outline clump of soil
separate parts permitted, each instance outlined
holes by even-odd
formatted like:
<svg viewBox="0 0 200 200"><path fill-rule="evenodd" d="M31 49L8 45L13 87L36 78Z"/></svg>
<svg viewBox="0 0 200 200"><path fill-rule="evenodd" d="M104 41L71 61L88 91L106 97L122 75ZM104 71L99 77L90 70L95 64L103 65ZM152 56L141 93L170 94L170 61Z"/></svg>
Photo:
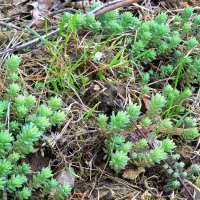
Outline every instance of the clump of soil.
<svg viewBox="0 0 200 200"><path fill-rule="evenodd" d="M121 98L126 96L126 92L124 87L119 85L112 85L108 83L103 84L99 83L101 82L93 81L87 87L83 95L83 101L88 107L92 107L93 106L97 103L99 103L98 110L103 112L108 115L111 115L112 111L115 111L119 106L120 102L122 99Z"/></svg>

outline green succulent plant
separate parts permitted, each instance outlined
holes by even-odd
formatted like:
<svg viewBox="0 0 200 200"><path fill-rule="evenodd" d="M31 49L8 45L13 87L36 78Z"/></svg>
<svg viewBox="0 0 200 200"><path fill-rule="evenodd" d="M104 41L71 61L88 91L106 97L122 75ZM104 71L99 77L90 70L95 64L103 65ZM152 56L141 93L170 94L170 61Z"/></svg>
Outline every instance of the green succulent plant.
<svg viewBox="0 0 200 200"><path fill-rule="evenodd" d="M29 153L34 153L37 144L44 134L47 129L48 128L53 125L59 125L63 123L66 117L64 112L60 111L59 110L62 104L62 100L57 97L51 97L47 105L43 104L36 109L36 104L37 100L35 96L27 94L29 92L22 92L23 88L20 84L18 78L18 68L20 64L20 58L16 55L12 55L7 60L5 66L6 70L5 75L7 89L4 96L0 100L0 193L5 190L9 199L17 199L21 200L25 199L29 199L34 191L40 190L48 184L50 180L57 184L51 185L51 189L56 188L58 183L52 177L53 175L51 169L48 167L42 169L30 180L28 180L27 175L32 173L31 169L28 163L23 162L22 158L26 157ZM58 189L55 195L57 199L64 199L64 197L70 194L71 188L68 184L58 185ZM5 120L9 112L9 123ZM50 194L51 190L45 193L46 196Z"/></svg>

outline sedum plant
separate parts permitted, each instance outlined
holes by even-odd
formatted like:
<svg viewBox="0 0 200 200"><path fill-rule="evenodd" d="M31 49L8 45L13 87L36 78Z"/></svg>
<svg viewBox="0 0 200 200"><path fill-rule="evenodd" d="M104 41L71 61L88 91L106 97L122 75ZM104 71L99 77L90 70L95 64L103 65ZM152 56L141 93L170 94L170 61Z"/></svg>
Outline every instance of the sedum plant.
<svg viewBox="0 0 200 200"><path fill-rule="evenodd" d="M157 146L150 150L148 143L146 139L141 139L136 142L130 141L126 141L125 137L121 133L126 129L131 126L131 120L138 120L140 113L140 107L136 104L130 103L127 107L125 111L120 111L115 114L113 113L108 124L108 118L104 115L99 115L98 120L97 119L100 132L106 139L105 141L105 145L103 149L105 156L104 158L110 158L110 163L109 161L110 166L114 171L118 172L123 169L128 165L129 161L137 165L142 166L149 167L161 162L161 161L166 159L168 153L171 153L176 146L172 140L168 138L164 139L161 143L161 145Z"/></svg>
<svg viewBox="0 0 200 200"><path fill-rule="evenodd" d="M172 155L168 157L167 161L162 167L164 172L167 176L167 183L164 187L164 190L167 192L173 191L174 190L179 189L180 185L181 185L179 177L180 178L185 179L193 181L194 177L199 175L200 171L200 165L196 164L192 164L188 169L185 169L185 163L181 161L180 160L181 157L180 154L172 154Z"/></svg>
<svg viewBox="0 0 200 200"><path fill-rule="evenodd" d="M154 166L161 167L163 164L163 173L165 174L167 182L163 189L167 192L170 192L179 189L181 184L180 179L186 179L190 180L194 179L198 184L198 180L196 177L199 172L199 165L192 165L186 170L184 169L185 165L183 162L179 161L180 155L175 153L178 149L175 142L173 141L173 137L176 131L181 131L181 135L178 133L180 139L185 142L189 142L196 138L199 134L196 120L190 116L184 115L184 102L191 96L191 92L188 88L181 92L176 89L173 89L169 84L163 88L162 92L152 95L146 112L141 115L141 107L136 104L130 103L124 111L113 112L109 119L105 114L100 114L97 120L99 129L99 133L103 136L105 143L103 149L105 155L104 158L109 160L109 165L111 169L118 173L125 169L130 165L133 165L139 167L149 168ZM143 131L147 130L147 134L150 126L154 127L155 133L147 135L146 138L137 137L131 140L125 137L125 133L131 131L132 134L138 131L133 124L133 123L140 127ZM169 115L166 114L168 111L170 107Z"/></svg>
<svg viewBox="0 0 200 200"><path fill-rule="evenodd" d="M175 15L172 19L165 13L161 13L152 19L142 22L130 12L124 12L120 14L116 11L110 11L95 18L94 14L90 13L86 14L66 14L65 17L67 22L72 21L74 22L74 29L78 31L84 28L88 28L94 32L98 31L108 35L113 34L120 34L124 32L130 32L130 36L127 40L127 48L130 53L130 57L129 59L133 65L146 70L147 64L155 61L158 63L158 67L154 66L155 70L151 68L148 72L151 76L152 79L156 78L179 77L183 84L181 84L182 87L189 86L193 84L200 84L200 58L198 53L200 33L199 35L200 19L200 15L194 13L194 8L190 7L186 7L180 15ZM90 8L93 9L99 6L99 4L95 4Z"/></svg>
<svg viewBox="0 0 200 200"><path fill-rule="evenodd" d="M30 153L34 153L36 145L43 136L46 130L53 125L56 126L61 125L65 120L65 113L59 110L62 104L62 100L57 97L51 97L47 102L47 104L36 105L37 100L35 96L28 94L28 92L23 92L23 86L18 79L18 68L20 64L20 58L16 55L12 55L7 60L5 66L5 78L4 83L7 88L4 96L0 97L0 194L3 199L6 193L9 199L17 199L21 200L30 198L35 191L41 191L41 195L49 195L52 189L56 189L55 199L59 200L70 194L71 188L69 185L59 185L53 177L52 171L49 167L43 168L34 175L31 180L26 177L32 173L31 169L28 163L23 162L21 159Z"/></svg>

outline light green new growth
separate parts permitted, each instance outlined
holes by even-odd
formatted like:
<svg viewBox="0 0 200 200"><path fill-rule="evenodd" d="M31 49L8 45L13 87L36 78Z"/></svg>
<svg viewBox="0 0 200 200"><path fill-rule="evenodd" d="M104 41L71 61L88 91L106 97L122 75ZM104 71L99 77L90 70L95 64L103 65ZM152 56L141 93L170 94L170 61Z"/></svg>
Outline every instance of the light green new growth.
<svg viewBox="0 0 200 200"><path fill-rule="evenodd" d="M161 147L162 147L165 152L170 153L174 150L173 149L177 148L176 147L175 142L174 144L173 140L171 140L168 138L167 138L163 140L162 143Z"/></svg>
<svg viewBox="0 0 200 200"><path fill-rule="evenodd" d="M110 124L109 124L111 132L116 132L114 131L118 132L124 129L130 121L130 119L128 115L125 113L127 112L119 111L116 116L114 113L112 113L111 118Z"/></svg>
<svg viewBox="0 0 200 200"><path fill-rule="evenodd" d="M6 68L10 73L14 73L17 72L18 68L20 64L21 60L18 56L13 54L14 55L11 55L6 61L6 65L5 63Z"/></svg>
<svg viewBox="0 0 200 200"><path fill-rule="evenodd" d="M51 178L53 175L50 169L48 167L46 168L42 168L42 170L41 171L37 173L38 174L34 176L33 179L30 184L32 187L33 188L35 189L39 188L43 186L43 184L47 182L49 178Z"/></svg>
<svg viewBox="0 0 200 200"><path fill-rule="evenodd" d="M98 127L101 129L107 128L107 123L108 117L106 115L102 114L101 113L98 117L97 121L98 123Z"/></svg>
<svg viewBox="0 0 200 200"><path fill-rule="evenodd" d="M173 191L179 188L180 186L180 182L177 180L175 180L171 182L164 186L164 189L166 192Z"/></svg>
<svg viewBox="0 0 200 200"><path fill-rule="evenodd" d="M152 123L152 121L147 117L143 119L140 121L140 124L145 127L149 127Z"/></svg>
<svg viewBox="0 0 200 200"><path fill-rule="evenodd" d="M183 139L187 141L189 141L195 139L199 134L198 128L196 127L194 128L190 128L184 131L183 135L182 136Z"/></svg>
<svg viewBox="0 0 200 200"><path fill-rule="evenodd" d="M139 151L145 149L147 146L148 148L148 143L146 139L140 139L139 141L134 144L134 148Z"/></svg>
<svg viewBox="0 0 200 200"><path fill-rule="evenodd" d="M57 191L54 197L54 200L62 200L71 193L71 187L67 184L61 184L63 185L59 185L57 189Z"/></svg>
<svg viewBox="0 0 200 200"><path fill-rule="evenodd" d="M154 95L153 95L150 102L150 105L147 111L147 115L149 118L150 119L153 121L157 120L157 119L159 115L162 110L162 109L165 105L167 101L166 101L165 97L158 93Z"/></svg>
<svg viewBox="0 0 200 200"><path fill-rule="evenodd" d="M127 155L127 153L125 153L122 151L115 151L117 152L113 153L109 164L110 164L110 166L114 171L118 172L123 169L125 169L126 165L127 165L130 158Z"/></svg>
<svg viewBox="0 0 200 200"><path fill-rule="evenodd" d="M50 109L54 110L52 111L59 109L62 104L62 100L58 97L51 97L49 101L47 102Z"/></svg>
<svg viewBox="0 0 200 200"><path fill-rule="evenodd" d="M150 167L156 164L158 164L162 161L167 159L169 155L173 153L176 147L176 145L171 138L166 138L160 141L159 146L155 146L153 149L149 149L149 145L146 139L140 139L137 141L126 141L125 137L120 134L124 132L122 131L131 127L132 120L138 120L140 116L140 107L136 104L131 103L126 107L125 111L120 111L116 113L111 115L110 122L108 122L108 117L104 115L100 114L97 120L100 133L106 138L105 145L103 149L105 153L105 158L111 158L110 165L113 170L119 171L125 168L129 160L139 166ZM156 131L157 135L166 135L170 137L176 129L172 120L169 118L162 119L162 115L166 113L163 111L168 111L169 107L173 105L173 109L176 108L175 112L183 112L176 110L181 108L183 102L191 95L191 91L188 88L181 92L176 89L173 89L170 85L166 85L163 89L162 94L157 93L152 96L149 107L147 108L146 117L140 120L139 122L143 127L148 127L152 124L156 127ZM196 121L190 117L186 117L179 122L179 126L185 126L181 129L185 130L181 136L182 140L186 140L189 142L195 138L199 135L198 130L196 127ZM173 169L168 169L168 173L173 173ZM182 166L182 164L178 162L177 166L178 168ZM177 159L180 157L172 155L172 158ZM118 161L117 156L121 156ZM124 156L124 161L122 157L122 156ZM177 174L174 174L175 177Z"/></svg>
<svg viewBox="0 0 200 200"><path fill-rule="evenodd" d="M105 140L105 145L103 149L106 158L110 159L109 164L114 171L119 172L124 169L130 164L146 167L150 167L160 163L165 160L166 164L163 165L163 169L170 178L168 183L164 188L166 192L170 192L179 188L180 184L178 177L186 178L190 179L198 174L200 170L199 165L192 165L186 171L184 162L179 162L180 154L173 154L176 149L176 145L172 139L173 135L177 134L172 132L181 129L182 131L180 138L185 142L189 142L199 136L198 123L190 116L183 116L185 112L184 102L192 95L192 84L197 85L200 83L200 58L197 52L199 45L199 36L198 32L200 23L200 15L194 14L194 8L188 6L183 11L181 15L176 15L170 19L166 13L161 13L153 19L142 22L130 12L126 12L120 13L115 11L111 11L97 17L93 13L81 14L71 14L67 13L63 16L64 22L74 22L69 26L70 32L75 32L84 28L89 29L94 32L101 32L104 36L112 34L121 34L128 31L127 40L123 41L127 48L129 55L128 60L133 67L136 66L141 72L136 78L142 86L139 98L140 102L150 90L148 84L151 80L159 78L165 79L172 78L172 85L166 85L160 93L153 94L146 112L141 114L141 107L131 102L124 111L113 112L110 118L103 114L99 115L97 120L99 131ZM53 177L52 171L48 168L43 168L30 180L27 179L27 174L32 173L30 166L20 159L30 153L34 153L36 146L44 134L52 125L56 127L62 124L65 120L65 113L60 110L62 106L62 100L58 97L51 97L46 104L36 105L37 99L33 96L23 91L23 84L19 82L18 69L20 62L20 58L15 55L11 55L7 60L5 66L6 87L5 94L0 100L0 190L8 192L8 197L21 200L28 199L36 190L41 192L42 199L49 195L54 188L56 190L52 199L59 200L64 199L71 191L71 186L64 184L60 186ZM156 68L143 72L144 67L148 67L148 63L155 61L157 64L161 57L166 57L166 63L161 62ZM155 128L155 137L152 139L149 132L150 125ZM127 138L127 131L131 136L138 132L138 137L129 139ZM34 86L38 90L44 86L39 83ZM83 86L90 79L81 79ZM146 138L141 138L139 129L146 136ZM132 123L137 123L137 129ZM98 5L96 4L91 7L93 9ZM196 184L200 182L196 177ZM178 86L182 84L184 88ZM180 91L176 88L181 88Z"/></svg>
<svg viewBox="0 0 200 200"><path fill-rule="evenodd" d="M129 104L126 108L127 113L128 113L131 118L131 119L136 120L137 120L141 112L140 111L141 107L136 104L130 103L132 104Z"/></svg>
<svg viewBox="0 0 200 200"><path fill-rule="evenodd" d="M156 164L160 164L159 163L167 158L167 154L164 150L164 149L159 147L155 147L155 148L146 153L142 153L138 154L136 162L140 165L145 167L147 167L145 166L150 167Z"/></svg>

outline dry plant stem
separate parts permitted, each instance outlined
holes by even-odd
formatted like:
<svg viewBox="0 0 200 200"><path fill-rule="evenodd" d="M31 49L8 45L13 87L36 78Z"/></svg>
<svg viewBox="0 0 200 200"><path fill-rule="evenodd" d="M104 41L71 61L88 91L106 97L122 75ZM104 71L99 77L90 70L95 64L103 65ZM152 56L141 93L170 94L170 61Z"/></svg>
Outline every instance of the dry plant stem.
<svg viewBox="0 0 200 200"><path fill-rule="evenodd" d="M3 200L7 200L7 191L5 186L4 185L3 194Z"/></svg>
<svg viewBox="0 0 200 200"><path fill-rule="evenodd" d="M139 2L141 0L114 0L116 1L109 2L105 4L101 5L103 6L98 7L90 12L91 13L95 14L95 16L98 16L107 12L117 9L121 7L125 7L131 4Z"/></svg>
<svg viewBox="0 0 200 200"><path fill-rule="evenodd" d="M49 16L53 16L60 13L67 12L73 13L73 14L77 12L77 10L72 8L65 8L58 10L52 12L52 14L51 12Z"/></svg>
<svg viewBox="0 0 200 200"><path fill-rule="evenodd" d="M185 180L186 184L187 183L192 187L199 193L200 193L200 188L193 184L191 181Z"/></svg>
<svg viewBox="0 0 200 200"><path fill-rule="evenodd" d="M20 49L24 48L40 41L40 39L38 38L36 38L23 44L12 48L10 48L0 52L0 55L2 55L6 53L11 53ZM44 38L48 38L53 35L58 33L60 30L59 28L55 30L46 35L41 36ZM66 29L68 25L67 23L64 27L64 29Z"/></svg>
<svg viewBox="0 0 200 200"><path fill-rule="evenodd" d="M17 30L21 31L21 28L11 23L1 22L0 21L0 26L9 27L11 27Z"/></svg>
<svg viewBox="0 0 200 200"><path fill-rule="evenodd" d="M181 183L189 195L191 199L191 200L195 200L195 199L186 185L184 181L183 179L182 181L182 179L179 175L178 178ZM168 164L172 169L174 168Z"/></svg>

